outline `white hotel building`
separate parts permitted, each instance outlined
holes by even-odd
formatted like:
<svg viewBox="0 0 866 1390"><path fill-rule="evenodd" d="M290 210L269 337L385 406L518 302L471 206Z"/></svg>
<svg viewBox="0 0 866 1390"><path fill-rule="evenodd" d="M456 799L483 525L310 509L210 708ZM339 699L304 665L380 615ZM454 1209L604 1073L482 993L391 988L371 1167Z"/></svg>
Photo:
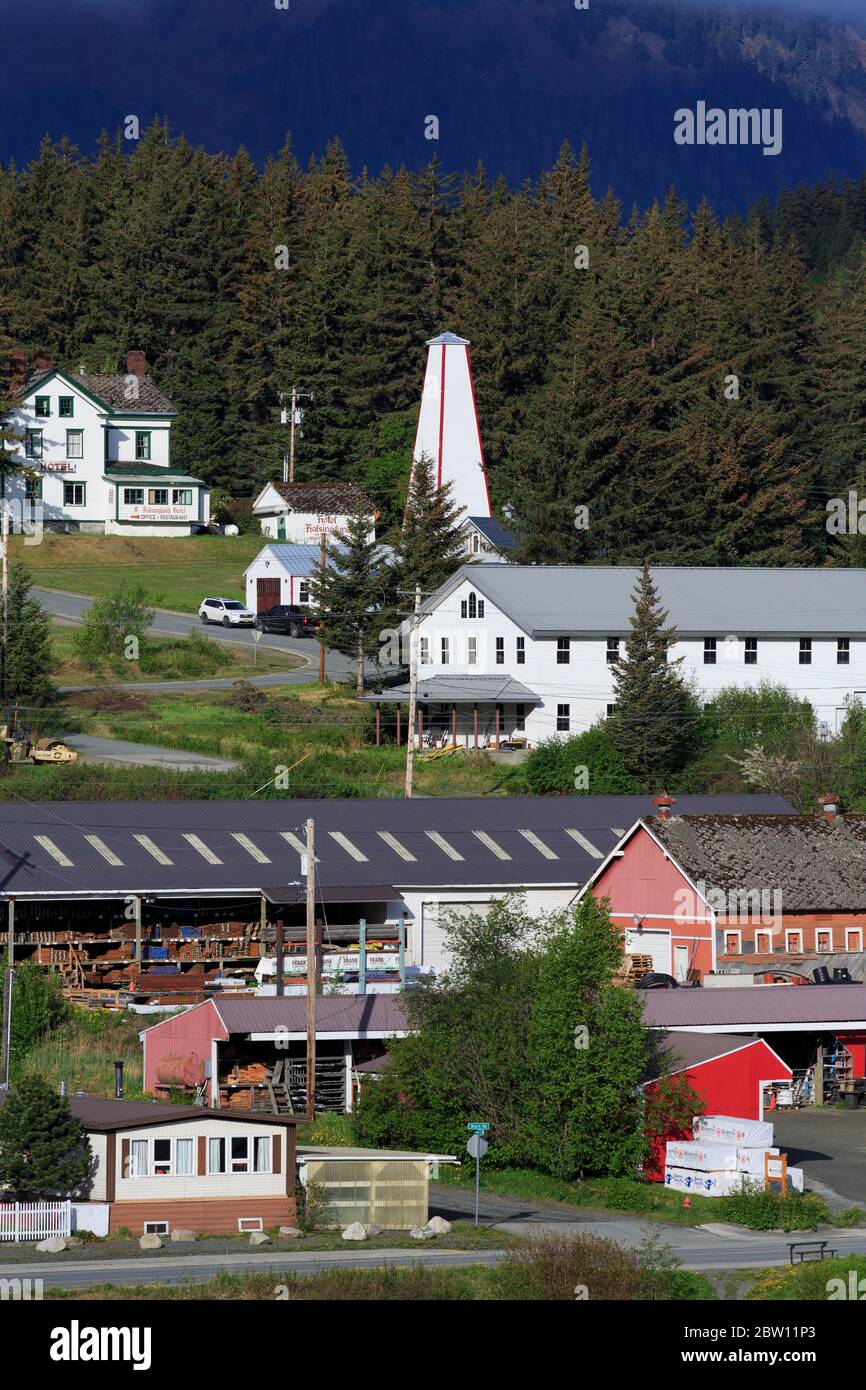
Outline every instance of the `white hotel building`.
<svg viewBox="0 0 866 1390"><path fill-rule="evenodd" d="M615 662L623 655L634 608L632 595L640 572L636 567L475 564L464 566L424 604L419 630L418 693L422 728L472 747L520 733L533 746L546 737L582 732L613 711ZM811 703L824 734L838 731L848 698L866 698L866 569L807 569L654 567L650 572L677 639L668 659L683 658L678 671L707 701L722 688L780 684ZM395 686L365 697L385 708L408 700L408 686Z"/></svg>
<svg viewBox="0 0 866 1390"><path fill-rule="evenodd" d="M28 374L18 394L19 404L7 420L17 438L14 446L6 450L15 471L4 472L5 499L10 505L13 530L27 529L34 504L41 504L43 529L148 536L190 535L207 527L209 520L209 490L207 484L171 467L171 429L177 410L146 373L144 354L129 352L126 373L98 374L61 371L47 363Z"/></svg>

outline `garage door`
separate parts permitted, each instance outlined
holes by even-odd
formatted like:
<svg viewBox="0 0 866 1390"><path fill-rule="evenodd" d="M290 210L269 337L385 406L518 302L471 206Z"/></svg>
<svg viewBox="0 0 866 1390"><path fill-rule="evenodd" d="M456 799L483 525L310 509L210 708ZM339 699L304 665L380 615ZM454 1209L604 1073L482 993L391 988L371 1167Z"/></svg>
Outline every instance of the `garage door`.
<svg viewBox="0 0 866 1390"><path fill-rule="evenodd" d="M257 613L265 612L280 603L280 578L257 578L256 585Z"/></svg>
<svg viewBox="0 0 866 1390"><path fill-rule="evenodd" d="M669 931L645 930L628 927L625 932L625 949L627 953L652 955L654 971L671 974L671 937Z"/></svg>

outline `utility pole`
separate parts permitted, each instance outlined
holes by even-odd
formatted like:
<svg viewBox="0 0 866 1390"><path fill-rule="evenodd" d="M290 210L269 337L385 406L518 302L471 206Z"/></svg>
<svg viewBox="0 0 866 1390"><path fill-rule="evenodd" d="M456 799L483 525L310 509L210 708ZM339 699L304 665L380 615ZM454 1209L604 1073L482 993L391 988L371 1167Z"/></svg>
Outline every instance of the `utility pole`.
<svg viewBox="0 0 866 1390"><path fill-rule="evenodd" d="M414 754L417 717L418 629L419 628L421 604L421 585L416 583L414 608L410 633L410 693L409 697L405 786L405 798L411 798L413 793Z"/></svg>
<svg viewBox="0 0 866 1390"><path fill-rule="evenodd" d="M306 965L307 987L307 1050L306 1070L307 1092L307 1120L315 1119L316 1022L316 996L318 985L318 964L315 935L315 865L314 820L308 819L306 823Z"/></svg>
<svg viewBox="0 0 866 1390"><path fill-rule="evenodd" d="M9 524L8 508L5 495L5 473L4 475L4 494L2 500L2 521L0 521L0 548L2 548L2 681L0 687L4 700L6 695L7 677L8 629L8 558Z"/></svg>
<svg viewBox="0 0 866 1390"><path fill-rule="evenodd" d="M283 455L283 482L294 483L296 442L296 428L298 412L298 401L302 399L313 399L312 393L300 392L297 388L297 384L293 384L291 390L291 404L289 416L290 432L289 451ZM282 423L286 423L285 418L285 409L282 413Z"/></svg>
<svg viewBox="0 0 866 1390"><path fill-rule="evenodd" d="M2 1081L0 1081L0 1090L8 1090L10 1079L11 1057L11 1036L13 1001L14 973L15 899L10 897L7 904L7 936L6 969L4 973L4 989L2 1002L3 1024L2 1069Z"/></svg>
<svg viewBox="0 0 866 1390"><path fill-rule="evenodd" d="M320 685L325 683L325 646L320 637L319 646L319 666L318 677ZM324 534L321 539L320 566L320 584L324 583L325 572L326 568L326 542Z"/></svg>

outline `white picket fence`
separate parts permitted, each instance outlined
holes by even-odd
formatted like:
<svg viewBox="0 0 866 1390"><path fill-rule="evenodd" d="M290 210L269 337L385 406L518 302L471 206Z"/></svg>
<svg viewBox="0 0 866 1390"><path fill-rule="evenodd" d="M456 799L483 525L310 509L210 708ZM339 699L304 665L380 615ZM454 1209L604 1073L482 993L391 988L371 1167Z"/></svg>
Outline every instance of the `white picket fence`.
<svg viewBox="0 0 866 1390"><path fill-rule="evenodd" d="M40 1241L50 1237L71 1235L72 1221L72 1203L68 1200L16 1203L0 1203L0 1242Z"/></svg>

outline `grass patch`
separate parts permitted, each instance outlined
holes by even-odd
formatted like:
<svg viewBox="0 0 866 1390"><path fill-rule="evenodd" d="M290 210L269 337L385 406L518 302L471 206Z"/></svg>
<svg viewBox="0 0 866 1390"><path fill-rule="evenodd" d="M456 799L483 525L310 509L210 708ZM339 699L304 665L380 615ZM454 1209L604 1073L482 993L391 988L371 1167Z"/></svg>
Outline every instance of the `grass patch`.
<svg viewBox="0 0 866 1390"><path fill-rule="evenodd" d="M58 1090L61 1081L65 1081L68 1094L82 1089L91 1096L114 1097L114 1061L124 1061L124 1094L127 1099L143 1099L142 1051L139 1033L148 1021L132 1011L112 1012L75 1008L72 1017L44 1037L19 1061L13 1058L13 1081L24 1075L39 1074Z"/></svg>
<svg viewBox="0 0 866 1390"><path fill-rule="evenodd" d="M504 1168L482 1172L481 1185L487 1190L522 1199L559 1202L580 1207L638 1213L679 1226L694 1226L710 1220L720 1220L720 1199L691 1195L691 1207L684 1209L682 1195L671 1192L661 1184L620 1177L602 1177L570 1182L530 1170ZM468 1188L474 1185L474 1171L450 1168L441 1168L439 1182Z"/></svg>
<svg viewBox="0 0 866 1390"><path fill-rule="evenodd" d="M261 536L226 537L217 535L172 538L83 535L74 536L45 533L39 545L25 546L25 537L11 537L12 557L27 565L35 584L97 597L114 593L131 572L143 573L146 566L148 596L156 606L183 612L196 612L203 597L211 595L245 600L244 570L266 542Z"/></svg>
<svg viewBox="0 0 866 1390"><path fill-rule="evenodd" d="M850 1274L854 1271L856 1287L861 1279L866 1279L866 1255L850 1255L844 1257L823 1261L811 1261L796 1265L770 1268L747 1274L752 1283L741 1295L746 1301L825 1301L830 1299L830 1292L835 1293L837 1300L850 1297ZM828 1283L834 1279L843 1281L843 1292L838 1288L828 1289ZM858 1300L866 1290L866 1282L856 1296Z"/></svg>
<svg viewBox="0 0 866 1390"><path fill-rule="evenodd" d="M323 1113L313 1121L298 1125L295 1130L298 1145L321 1145L345 1147L355 1146L357 1142L353 1132L353 1116L349 1114Z"/></svg>
<svg viewBox="0 0 866 1390"><path fill-rule="evenodd" d="M291 653L260 645L257 650L250 636L248 644L218 642L196 630L185 638L148 638L142 646L140 661L128 661L121 657L106 658L96 667L87 666L77 655L73 646L75 627L55 624L51 633L55 659L51 674L56 684L63 686L173 680L241 677L298 669L303 659Z"/></svg>

